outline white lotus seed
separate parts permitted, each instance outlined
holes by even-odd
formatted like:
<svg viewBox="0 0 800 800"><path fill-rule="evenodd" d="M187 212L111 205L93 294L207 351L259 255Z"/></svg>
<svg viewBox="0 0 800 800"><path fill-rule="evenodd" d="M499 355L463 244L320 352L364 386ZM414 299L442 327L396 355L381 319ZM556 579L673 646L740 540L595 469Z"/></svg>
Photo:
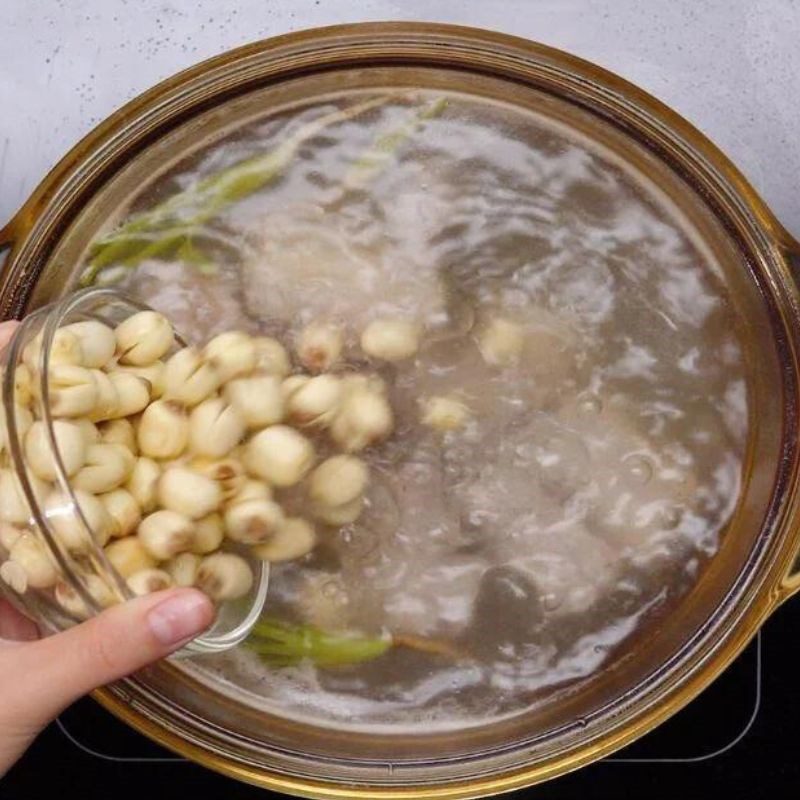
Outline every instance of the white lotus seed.
<svg viewBox="0 0 800 800"><path fill-rule="evenodd" d="M13 469L0 469L0 520L17 524L30 524L32 513L19 476ZM37 501L41 502L50 490L49 484L28 471L25 476L29 487Z"/></svg>
<svg viewBox="0 0 800 800"><path fill-rule="evenodd" d="M134 533L141 519L141 510L134 496L126 489L119 488L101 495L97 498L102 502L111 520L110 537L116 539L127 536Z"/></svg>
<svg viewBox="0 0 800 800"><path fill-rule="evenodd" d="M219 458L226 455L241 441L246 431L245 423L238 410L221 398L210 398L194 408L190 416L190 446L193 452L199 455L214 458Z"/></svg>
<svg viewBox="0 0 800 800"><path fill-rule="evenodd" d="M202 561L198 570L197 581L197 586L214 601L234 600L247 594L252 586L253 582L253 575L250 567L244 559L237 555L229 553L216 553L205 557Z"/></svg>
<svg viewBox="0 0 800 800"><path fill-rule="evenodd" d="M49 399L50 410L54 416L63 417L79 417L89 414L95 407L98 397L98 389L91 371L83 367L71 365L55 365L50 368L48 375Z"/></svg>
<svg viewBox="0 0 800 800"><path fill-rule="evenodd" d="M255 349L256 357L255 369L281 378L289 374L291 367L289 357L283 345L272 337L259 336L253 337L252 342Z"/></svg>
<svg viewBox="0 0 800 800"><path fill-rule="evenodd" d="M63 326L60 330L69 332L77 337L81 347L83 366L93 368L102 368L114 357L116 346L114 331L106 325L96 320L87 320Z"/></svg>
<svg viewBox="0 0 800 800"><path fill-rule="evenodd" d="M285 403L288 403L293 394L310 381L312 377L305 375L290 375L283 380L281 384L281 394Z"/></svg>
<svg viewBox="0 0 800 800"><path fill-rule="evenodd" d="M160 466L154 461L145 457L139 457L135 464L125 487L137 503L143 513L147 514L155 509L157 501L157 486L161 471Z"/></svg>
<svg viewBox="0 0 800 800"><path fill-rule="evenodd" d="M20 484L18 476L10 469L0 469L0 520L7 523L27 524L31 517L31 510Z"/></svg>
<svg viewBox="0 0 800 800"><path fill-rule="evenodd" d="M14 420L16 425L17 437L19 440L23 440L34 421L34 417L29 409L16 403L13 406ZM3 415L3 426L5 426L5 418Z"/></svg>
<svg viewBox="0 0 800 800"><path fill-rule="evenodd" d="M83 365L83 355L79 339L71 332L61 328L56 331L53 337L49 354L48 367L60 364ZM23 349L23 361L33 374L37 374L42 371L43 364L41 362L42 352L42 334L41 332Z"/></svg>
<svg viewBox="0 0 800 800"><path fill-rule="evenodd" d="M419 325L409 320L392 318L376 319L367 325L362 333L360 342L362 350L371 357L388 361L400 361L411 357L419 350L420 336Z"/></svg>
<svg viewBox="0 0 800 800"><path fill-rule="evenodd" d="M203 357L214 366L221 382L226 382L232 378L252 372L256 368L257 358L256 348L251 337L246 333L239 331L230 331L218 335L210 340L203 350Z"/></svg>
<svg viewBox="0 0 800 800"><path fill-rule="evenodd" d="M356 457L348 455L337 455L323 461L311 474L309 480L309 497L314 504L331 507L341 506L358 498L364 493L369 479L369 472L365 463Z"/></svg>
<svg viewBox="0 0 800 800"><path fill-rule="evenodd" d="M340 380L336 376L324 374L310 379L292 393L287 400L287 410L289 418L295 425L325 427L330 423L338 409L343 393Z"/></svg>
<svg viewBox="0 0 800 800"><path fill-rule="evenodd" d="M284 515L280 506L275 501L254 499L242 501L228 507L224 515L226 535L232 540L244 544L254 544L262 542L275 533L284 520Z"/></svg>
<svg viewBox="0 0 800 800"><path fill-rule="evenodd" d="M34 390L33 379L31 371L25 363L18 363L14 370L14 382L15 402L21 406L28 406L34 397Z"/></svg>
<svg viewBox="0 0 800 800"><path fill-rule="evenodd" d="M127 580L127 584L130 590L137 596L143 596L156 592L165 590L173 586L173 582L171 576L163 570L159 569L148 569L136 573L130 576Z"/></svg>
<svg viewBox="0 0 800 800"><path fill-rule="evenodd" d="M340 376L345 397L357 392L366 391L386 396L387 388L385 381L379 376L375 374L351 372L352 373L345 373Z"/></svg>
<svg viewBox="0 0 800 800"><path fill-rule="evenodd" d="M185 449L189 440L189 419L181 406L168 400L157 400L150 404L145 410L140 419L137 434L138 447L141 453L152 458L173 459L179 456Z"/></svg>
<svg viewBox="0 0 800 800"><path fill-rule="evenodd" d="M151 385L146 379L123 371L109 372L109 378L117 393L117 406L112 417L117 418L131 416L143 411L150 401Z"/></svg>
<svg viewBox="0 0 800 800"><path fill-rule="evenodd" d="M388 436L393 429L393 415L387 399L383 394L371 390L355 389L346 395L338 412L331 425L330 434L333 441L348 452L358 451Z"/></svg>
<svg viewBox="0 0 800 800"><path fill-rule="evenodd" d="M39 589L49 588L55 585L59 576L57 567L52 557L46 547L37 537L30 533L26 533L15 542L9 553L9 560L18 565L25 571L28 587Z"/></svg>
<svg viewBox="0 0 800 800"><path fill-rule="evenodd" d="M292 486L301 480L314 464L314 450L310 441L292 428L282 425L275 425L261 431L252 438L245 448L245 465L250 473L265 480L274 486L281 487Z"/></svg>
<svg viewBox="0 0 800 800"><path fill-rule="evenodd" d="M232 457L218 460L202 457L192 458L188 465L191 469L216 481L222 492L223 499L227 500L236 494L248 479L241 461Z"/></svg>
<svg viewBox="0 0 800 800"><path fill-rule="evenodd" d="M27 574L23 566L12 561L6 561L0 565L0 579L10 588L18 594L25 594L28 587L28 583Z"/></svg>
<svg viewBox="0 0 800 800"><path fill-rule="evenodd" d="M151 364L144 366L132 366L120 365L115 367L115 371L122 372L135 375L142 378L148 382L151 399L159 399L163 394L165 389L166 379L166 368L163 361L157 360Z"/></svg>
<svg viewBox="0 0 800 800"><path fill-rule="evenodd" d="M215 368L203 358L200 352L195 347L185 347L177 352L167 361L164 382L164 397L190 407L194 406L210 397L220 385L220 378Z"/></svg>
<svg viewBox="0 0 800 800"><path fill-rule="evenodd" d="M101 609L109 608L119 602L122 598L118 596L117 591L111 588L105 580L96 575L86 574L83 579L90 596L99 607Z"/></svg>
<svg viewBox="0 0 800 800"><path fill-rule="evenodd" d="M340 328L334 324L322 322L316 322L308 325L301 332L298 338L296 348L298 359L305 368L312 372L323 372L328 370L340 359L345 339Z"/></svg>
<svg viewBox="0 0 800 800"><path fill-rule="evenodd" d="M524 332L521 326L509 320L502 318L494 318L479 331L477 343L483 359L490 365L505 365L513 363L519 359L524 345Z"/></svg>
<svg viewBox="0 0 800 800"><path fill-rule="evenodd" d="M204 555L216 551L220 546L224 538L224 524L221 514L214 513L195 521L194 526L194 534L190 550L194 554Z"/></svg>
<svg viewBox="0 0 800 800"><path fill-rule="evenodd" d="M218 509L222 501L222 492L217 482L209 477L184 467L176 467L165 470L159 479L158 488L158 501L162 507L179 513L191 519L203 517Z"/></svg>
<svg viewBox="0 0 800 800"><path fill-rule="evenodd" d="M16 527L15 525L3 522L4 523L0 523L0 545L7 553L13 545L23 534L26 530Z"/></svg>
<svg viewBox="0 0 800 800"><path fill-rule="evenodd" d="M134 467L136 458L125 445L101 443L87 446L84 464L79 471L72 476L72 482L75 487L91 493L98 494L112 491L122 485L129 477Z"/></svg>
<svg viewBox="0 0 800 800"><path fill-rule="evenodd" d="M467 405L455 398L443 396L434 396L422 402L422 423L427 426L443 432L453 431L464 427L470 418L470 411Z"/></svg>
<svg viewBox="0 0 800 800"><path fill-rule="evenodd" d="M91 370L97 390L97 395L96 404L87 417L94 422L111 419L117 416L120 405L120 398L116 387L107 374L101 370Z"/></svg>
<svg viewBox="0 0 800 800"><path fill-rule="evenodd" d="M282 421L284 414L284 404L281 389L281 379L274 375L264 374L256 374L232 380L225 386L224 395L227 402L237 410L247 426L252 429L262 428Z"/></svg>
<svg viewBox="0 0 800 800"><path fill-rule="evenodd" d="M285 520L278 530L267 542L253 547L252 551L255 556L262 560L275 563L297 559L306 555L315 547L317 539L314 527L307 520L297 517L292 517Z"/></svg>
<svg viewBox="0 0 800 800"><path fill-rule="evenodd" d="M131 422L128 419L120 418L103 422L96 426L89 422L84 420L80 421L92 425L98 441L107 444L118 444L124 446L134 455L138 455L138 447L136 437L136 432Z"/></svg>
<svg viewBox="0 0 800 800"><path fill-rule="evenodd" d="M181 587L193 587L197 579L201 558L200 556L192 553L182 553L164 564L164 569L171 577L174 585Z"/></svg>
<svg viewBox="0 0 800 800"><path fill-rule="evenodd" d="M329 525L336 526L340 526L354 522L359 517L363 510L364 504L364 499L362 495L348 502L337 506L332 506L318 505L313 507L312 511L316 519Z"/></svg>
<svg viewBox="0 0 800 800"><path fill-rule="evenodd" d="M16 434L18 439L23 441L34 420L32 414L27 408L14 402L13 409L14 421L16 425ZM4 450L7 445L7 429L6 414L0 412L0 453Z"/></svg>
<svg viewBox="0 0 800 800"><path fill-rule="evenodd" d="M155 311L142 311L133 315L118 325L115 331L117 355L121 364L140 366L148 365L160 359L167 353L174 343L174 332L168 319Z"/></svg>
<svg viewBox="0 0 800 800"><path fill-rule="evenodd" d="M182 455L173 459L160 460L159 463L162 473L169 469L186 467L189 461L189 455L185 453Z"/></svg>
<svg viewBox="0 0 800 800"><path fill-rule="evenodd" d="M71 421L80 429L86 446L93 444L99 443L101 440L100 432L97 426L92 422L85 418L80 418Z"/></svg>
<svg viewBox="0 0 800 800"><path fill-rule="evenodd" d="M105 548L105 554L114 569L126 580L136 573L156 567L156 561L145 548L140 539L135 536L129 536L112 542Z"/></svg>
<svg viewBox="0 0 800 800"><path fill-rule="evenodd" d="M50 494L44 502L45 517L54 534L65 549L71 552L80 553L89 551L93 541L102 547L108 542L113 528L113 522L103 503L93 495L77 488L73 493L76 503L66 494L58 490Z"/></svg>
<svg viewBox="0 0 800 800"><path fill-rule="evenodd" d="M50 481L56 478L57 470L53 452L51 448L46 425L43 421L36 421L31 426L24 439L24 450L27 463L32 472L41 479ZM52 425L52 430L58 452L65 471L68 476L75 474L84 464L87 449L81 429L72 423L62 420L55 420Z"/></svg>
<svg viewBox="0 0 800 800"><path fill-rule="evenodd" d="M55 587L55 599L64 610L77 619L85 619L89 617L90 613L81 597L70 584L63 580L57 583ZM92 574L85 574L82 579L84 587L97 606L102 609L107 608L115 604L119 599L106 582L96 575Z"/></svg>
<svg viewBox="0 0 800 800"><path fill-rule="evenodd" d="M190 519L176 512L168 510L159 510L144 518L138 528L137 534L148 552L156 559L160 561L167 560L181 552L188 551L192 546L194 537L192 523Z"/></svg>
<svg viewBox="0 0 800 800"><path fill-rule="evenodd" d="M236 503L243 502L250 500L273 500L272 490L267 484L262 481L256 480L246 480L235 494L227 501L229 505L235 505Z"/></svg>
<svg viewBox="0 0 800 800"><path fill-rule="evenodd" d="M82 599L75 589L65 580L59 580L54 589L55 600L61 607L65 611L71 616L78 619L85 619L90 615Z"/></svg>

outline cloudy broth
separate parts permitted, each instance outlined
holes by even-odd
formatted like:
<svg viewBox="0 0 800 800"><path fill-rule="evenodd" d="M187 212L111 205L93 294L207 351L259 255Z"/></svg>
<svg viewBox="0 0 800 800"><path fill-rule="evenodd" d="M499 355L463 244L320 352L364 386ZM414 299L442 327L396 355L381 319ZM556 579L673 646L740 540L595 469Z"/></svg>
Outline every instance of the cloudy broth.
<svg viewBox="0 0 800 800"><path fill-rule="evenodd" d="M335 116L358 102L352 98L265 118L194 156L141 193L131 210L137 213L231 165L263 154L282 152L274 180L198 223L197 245L207 256L201 264L180 254L145 260L123 273L122 288L168 314L185 337L199 341L230 327L274 335L288 344L303 325L320 318L342 324L347 332L346 364L376 370L386 382L398 423L390 440L364 452L372 474L365 513L355 523L326 531L317 550L300 561L273 567L269 603L272 614L325 629L395 637L396 645L374 661L331 669L305 663L276 670L245 649L199 661L199 669L242 687L279 713L337 725L404 725L423 720L438 726L462 726L544 703L623 656L638 632L668 612L699 578L716 550L737 501L747 429L745 366L725 286L710 256L688 239L668 198L601 152L542 118L476 99L420 93L389 95L350 117ZM425 329L416 357L390 365L368 362L358 348L358 334L370 320L386 315L412 318ZM521 358L507 365L487 364L478 345L481 331L498 318L511 321L525 332ZM466 427L442 434L420 425L420 399L455 395L470 411ZM284 502L302 512L302 498L285 495Z"/></svg>

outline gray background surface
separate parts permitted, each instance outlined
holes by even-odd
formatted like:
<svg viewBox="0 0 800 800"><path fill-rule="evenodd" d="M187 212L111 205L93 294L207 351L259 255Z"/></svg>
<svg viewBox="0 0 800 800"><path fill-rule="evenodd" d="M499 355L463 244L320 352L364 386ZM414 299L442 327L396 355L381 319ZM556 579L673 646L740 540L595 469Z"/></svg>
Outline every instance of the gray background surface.
<svg viewBox="0 0 800 800"><path fill-rule="evenodd" d="M222 51L253 40L307 27L351 21L396 19L454 22L510 32L565 49L619 73L665 101L709 135L742 169L790 231L800 238L800 0L438 0L0 0L0 225L11 216L46 172L77 140L122 103L174 72Z"/></svg>

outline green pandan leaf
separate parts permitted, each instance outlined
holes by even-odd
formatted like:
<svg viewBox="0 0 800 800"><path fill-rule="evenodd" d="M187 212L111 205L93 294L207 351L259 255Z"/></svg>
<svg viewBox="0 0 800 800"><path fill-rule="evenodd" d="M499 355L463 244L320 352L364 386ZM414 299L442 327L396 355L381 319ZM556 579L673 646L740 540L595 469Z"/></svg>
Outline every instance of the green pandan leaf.
<svg viewBox="0 0 800 800"><path fill-rule="evenodd" d="M447 99L439 98L422 107L414 109L398 128L382 133L376 137L369 149L353 163L344 180L345 184L351 187L359 187L374 179L393 162L402 146L411 139L425 121L440 116L447 106Z"/></svg>
<svg viewBox="0 0 800 800"><path fill-rule="evenodd" d="M257 623L246 643L246 647L256 653L266 662L274 667L289 666L308 660L320 667L332 667L356 664L375 659L389 650L393 644L391 637L369 637L356 633L337 633L327 632L310 625L295 624L275 618L264 618Z"/></svg>
<svg viewBox="0 0 800 800"><path fill-rule="evenodd" d="M274 150L262 155L252 157L206 177L151 209L135 216L115 230L95 241L89 248L90 260L81 278L82 286L92 285L104 269L122 263L133 268L147 258L168 257L181 247L184 239L227 207L253 194L282 177L302 144L329 127L360 115L387 102L390 98L382 96L319 117L301 126ZM207 271L208 263L191 261L201 267Z"/></svg>

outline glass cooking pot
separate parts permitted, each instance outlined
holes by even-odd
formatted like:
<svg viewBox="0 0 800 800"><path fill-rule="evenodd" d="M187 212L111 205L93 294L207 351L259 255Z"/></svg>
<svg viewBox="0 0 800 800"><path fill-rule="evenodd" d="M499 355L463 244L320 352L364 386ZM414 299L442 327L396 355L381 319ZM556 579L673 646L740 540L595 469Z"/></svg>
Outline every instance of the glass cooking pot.
<svg viewBox="0 0 800 800"><path fill-rule="evenodd" d="M141 732L213 769L261 786L311 797L476 797L537 783L609 754L651 729L690 701L735 658L770 614L800 588L798 512L798 339L800 307L796 278L800 248L730 162L689 124L654 99L612 74L560 52L513 37L452 26L390 23L338 27L289 35L236 50L186 71L132 102L89 135L57 166L0 236L0 243L10 249L0 281L3 316L20 316L68 292L79 280L74 266L83 262L90 243L150 176L216 137L275 110L347 92L403 87L466 95L535 115L590 146L600 148L623 169L658 187L679 210L687 235L715 261L730 292L747 351L749 430L741 494L720 549L703 576L674 613L628 659L603 672L533 719L524 714L459 731L416 730L411 732L336 730L283 716L197 662L162 663L95 695L102 704Z"/></svg>

